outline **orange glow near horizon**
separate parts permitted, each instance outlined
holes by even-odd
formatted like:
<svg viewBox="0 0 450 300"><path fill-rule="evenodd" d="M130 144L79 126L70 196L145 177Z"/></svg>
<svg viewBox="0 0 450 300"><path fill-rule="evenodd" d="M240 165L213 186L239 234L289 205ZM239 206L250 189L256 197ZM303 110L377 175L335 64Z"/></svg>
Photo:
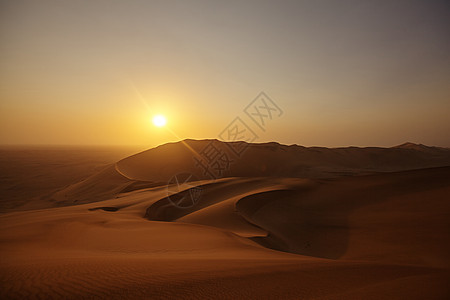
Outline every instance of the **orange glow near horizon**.
<svg viewBox="0 0 450 300"><path fill-rule="evenodd" d="M0 24L3 46L1 53L4 58L0 70L0 144L91 145L133 145L152 146L187 138L198 139L216 138L237 116L257 134L259 142L275 141L284 144L297 144L307 146L392 146L408 142L450 147L448 113L450 109L449 33L450 24L441 3L433 1L406 5L362 1L357 6L330 1L320 4L313 1L269 1L256 10L251 1L237 5L232 2L217 2L206 7L199 2L132 1L134 5L118 2L106 11L103 6L112 6L108 1L82 2L26 1L5 2ZM266 92L285 113L261 131L242 111L261 91ZM158 130L149 122L156 113L164 115L169 124Z"/></svg>

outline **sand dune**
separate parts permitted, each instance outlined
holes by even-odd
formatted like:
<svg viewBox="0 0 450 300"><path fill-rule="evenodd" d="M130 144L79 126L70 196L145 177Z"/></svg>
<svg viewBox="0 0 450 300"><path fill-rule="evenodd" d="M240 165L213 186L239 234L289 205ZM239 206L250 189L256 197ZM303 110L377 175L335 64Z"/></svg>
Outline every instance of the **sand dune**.
<svg viewBox="0 0 450 300"><path fill-rule="evenodd" d="M251 176L255 162L248 157L232 171L237 173L246 171L248 176L236 176L213 180L201 179L178 187L180 196L195 188L201 189L201 196L194 206L177 207L168 199L167 186L158 183L172 172L188 166L190 162L181 167L176 164L190 157L174 144L174 153L156 150L156 158L148 158L152 150L132 156L56 193L51 204L57 207L0 214L0 298L5 299L40 298L177 299L443 299L449 298L450 254L450 166L395 172L386 172L369 175L339 177L318 167L314 171L314 178L301 178L294 176L297 168L280 168L276 176ZM410 149L408 145L400 147L400 151L412 151L411 157L432 156L414 164L445 163L445 149ZM265 160L283 158L277 152L282 145L257 145L246 152ZM369 168L362 166L372 155L372 148L363 152L353 163L352 171L365 173ZM166 155L175 155L165 170L160 161ZM408 157L392 168L410 168ZM348 166L351 155L334 165ZM318 157L339 155L319 152ZM395 154L397 150L388 149L387 157ZM275 170L275 165L265 163L269 170ZM374 159L388 162L391 158L383 157ZM291 156L302 156L294 150ZM308 160L303 164L314 164Z"/></svg>
<svg viewBox="0 0 450 300"><path fill-rule="evenodd" d="M363 174L378 172L388 172L450 165L450 149L444 148L430 147L408 143L392 148L378 148L374 147L362 148L355 147L339 148L305 147L294 145L289 146L276 143L248 144L241 142L245 145L240 156L233 153L234 143L227 143L215 140L185 140L180 142L167 144L137 154L124 159L117 163L117 168L125 177L136 180L166 182L175 174L182 172L194 173L198 179L211 179L202 169L197 166L194 158L202 156L202 151L211 144L224 153L231 161L229 169L225 171L222 177L258 177L262 176L312 178L337 177L342 175Z"/></svg>
<svg viewBox="0 0 450 300"><path fill-rule="evenodd" d="M197 180L211 180L210 176L203 171L196 163L195 159L211 143L229 156L233 161L220 178L233 177L245 177L322 178L334 178L344 176L368 174L444 166L450 166L450 149L424 146L408 143L392 148L359 148L355 147L337 148L304 147L295 145L288 146L275 143L247 144L246 149L239 158L232 154L228 143L220 142L216 140L185 140L180 142L166 144L128 157L108 166L80 182L71 185L43 199L34 201L34 208L40 208L69 205L105 200L124 192L156 186L165 185L174 175L187 172L194 175Z"/></svg>

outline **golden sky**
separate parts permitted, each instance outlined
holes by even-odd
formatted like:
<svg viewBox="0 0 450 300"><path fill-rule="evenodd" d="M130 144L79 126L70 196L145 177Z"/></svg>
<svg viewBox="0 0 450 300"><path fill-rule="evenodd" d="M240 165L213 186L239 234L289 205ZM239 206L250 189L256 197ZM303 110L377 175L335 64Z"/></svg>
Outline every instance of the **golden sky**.
<svg viewBox="0 0 450 300"><path fill-rule="evenodd" d="M330 146L391 146L408 141L450 147L450 23L448 19L450 7L447 1L221 1L113 1L109 0L83 1L37 1L7 0L0 3L0 144L133 145L153 146L182 138L215 138L238 116L258 134L257 142L276 141L287 144ZM245 114L244 109L262 90L284 111L262 130ZM163 128L154 127L150 121L155 114L165 115L169 123Z"/></svg>

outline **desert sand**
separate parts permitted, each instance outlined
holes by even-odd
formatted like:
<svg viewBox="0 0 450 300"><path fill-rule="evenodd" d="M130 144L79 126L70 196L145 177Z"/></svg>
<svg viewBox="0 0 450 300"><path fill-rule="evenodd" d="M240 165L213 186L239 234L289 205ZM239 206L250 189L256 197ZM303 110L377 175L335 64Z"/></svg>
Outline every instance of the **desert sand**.
<svg viewBox="0 0 450 300"><path fill-rule="evenodd" d="M251 144L241 157L237 157L220 178L210 179L192 160L210 141L187 140L162 146L130 156L92 171L91 175L73 179L73 184L63 183L50 193L50 184L41 198L35 190L31 201L25 201L26 187L22 192L22 197L0 214L0 298L5 299L43 298L146 299L448 299L450 292L450 150L408 143L394 148L307 148L294 145L288 146L275 143ZM177 186L180 196L187 195L195 187L201 191L198 202L188 207L178 207L168 195L167 183L173 175L182 172L190 172L197 180ZM56 172L49 174L46 180L56 180L58 176ZM216 141L217 146L225 151L229 145Z"/></svg>

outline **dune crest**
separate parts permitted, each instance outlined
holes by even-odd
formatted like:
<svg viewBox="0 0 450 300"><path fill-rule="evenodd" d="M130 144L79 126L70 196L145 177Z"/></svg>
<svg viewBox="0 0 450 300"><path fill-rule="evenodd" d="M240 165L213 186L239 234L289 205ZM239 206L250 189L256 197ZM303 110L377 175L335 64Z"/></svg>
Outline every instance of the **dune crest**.
<svg viewBox="0 0 450 300"><path fill-rule="evenodd" d="M231 143L227 143L215 140L186 140L179 142L166 144L125 158L84 180L68 187L52 195L52 203L59 205L70 205L108 199L124 192L164 185L174 176L181 173L191 173L198 180L212 180L200 166L196 165L195 158L211 143L234 160L220 178L237 177L328 178L335 178L343 176L359 175L445 166L450 166L450 149L416 145L412 147L410 143L391 148L378 148L374 147L360 148L355 147L341 148L304 147L295 145L288 146L275 143L247 144L246 150L241 157L231 156L229 148ZM47 203L45 207L53 206Z"/></svg>

